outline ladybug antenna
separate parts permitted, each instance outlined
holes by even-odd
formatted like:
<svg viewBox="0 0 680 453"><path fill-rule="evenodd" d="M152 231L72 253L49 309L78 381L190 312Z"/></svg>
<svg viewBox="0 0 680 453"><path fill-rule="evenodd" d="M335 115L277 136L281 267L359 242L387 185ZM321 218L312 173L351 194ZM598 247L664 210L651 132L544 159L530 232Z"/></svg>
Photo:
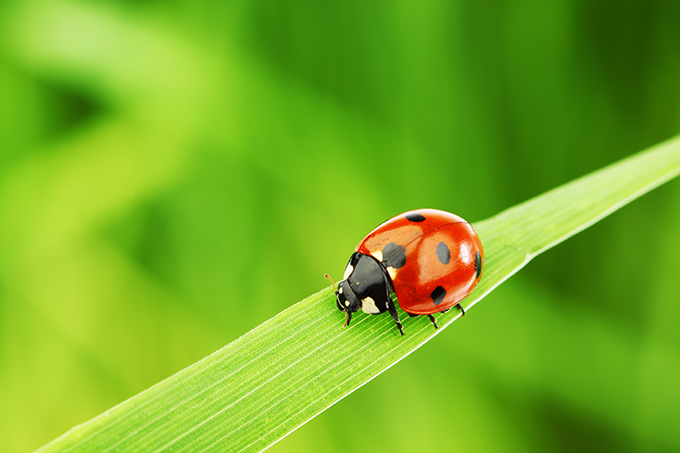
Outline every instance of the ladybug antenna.
<svg viewBox="0 0 680 453"><path fill-rule="evenodd" d="M334 281L329 275L330 274L326 273L323 275L332 282L334 289L336 292L337 294L337 289L336 285Z"/></svg>

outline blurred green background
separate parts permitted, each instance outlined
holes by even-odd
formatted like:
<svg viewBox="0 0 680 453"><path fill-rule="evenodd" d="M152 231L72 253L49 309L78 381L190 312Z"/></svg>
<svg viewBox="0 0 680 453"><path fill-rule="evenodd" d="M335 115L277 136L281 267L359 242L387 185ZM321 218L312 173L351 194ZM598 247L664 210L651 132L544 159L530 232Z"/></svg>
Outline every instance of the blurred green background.
<svg viewBox="0 0 680 453"><path fill-rule="evenodd" d="M323 272L339 278L356 243L382 220L409 209L432 207L452 211L474 222L680 132L680 2L630 0L359 2L169 0L165 1L4 1L0 9L0 452L27 452L218 349L292 304L328 285ZM489 296L443 334L273 447L271 452L544 451L680 452L680 278L680 181L673 181L544 255Z"/></svg>

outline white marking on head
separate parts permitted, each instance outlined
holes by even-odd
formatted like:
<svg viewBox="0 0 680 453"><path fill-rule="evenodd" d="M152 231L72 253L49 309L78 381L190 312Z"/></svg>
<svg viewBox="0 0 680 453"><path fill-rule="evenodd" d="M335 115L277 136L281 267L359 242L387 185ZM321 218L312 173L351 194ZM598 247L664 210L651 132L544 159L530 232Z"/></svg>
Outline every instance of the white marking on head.
<svg viewBox="0 0 680 453"><path fill-rule="evenodd" d="M343 294L343 288L341 285L338 290L339 295L340 294Z"/></svg>
<svg viewBox="0 0 680 453"><path fill-rule="evenodd" d="M395 279L397 274L397 270L394 267L390 266L386 268L386 269L390 276L393 281Z"/></svg>
<svg viewBox="0 0 680 453"><path fill-rule="evenodd" d="M365 297L367 298L362 299L362 311L368 314L376 314L380 313L380 311L377 307L374 300L370 297Z"/></svg>
<svg viewBox="0 0 680 453"><path fill-rule="evenodd" d="M345 302L345 306L348 307L350 304L349 300L346 300Z"/></svg>
<svg viewBox="0 0 680 453"><path fill-rule="evenodd" d="M352 265L350 264L349 263L345 271L343 279L346 280L347 280L349 276L350 276L354 269Z"/></svg>
<svg viewBox="0 0 680 453"><path fill-rule="evenodd" d="M383 260L383 255L381 250L378 250L370 254L379 261L382 262Z"/></svg>

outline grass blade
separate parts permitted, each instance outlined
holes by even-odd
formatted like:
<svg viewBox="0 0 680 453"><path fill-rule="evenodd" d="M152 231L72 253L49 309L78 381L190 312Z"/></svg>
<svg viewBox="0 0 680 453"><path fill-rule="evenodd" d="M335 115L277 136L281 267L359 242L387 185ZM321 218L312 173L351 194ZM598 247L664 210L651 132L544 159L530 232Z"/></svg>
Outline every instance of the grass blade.
<svg viewBox="0 0 680 453"><path fill-rule="evenodd" d="M403 318L406 337L401 337L388 316L357 315L350 329L340 328L345 316L335 308L333 291L328 288L298 303L211 355L82 425L76 427L38 451L47 452L259 451L266 448L405 357L451 324L459 314L454 311L437 316L440 329L435 331L426 318ZM540 253L582 230L636 198L674 177L680 172L680 139L676 138L551 191L474 225L485 246L486 260L481 283L463 305L469 308Z"/></svg>

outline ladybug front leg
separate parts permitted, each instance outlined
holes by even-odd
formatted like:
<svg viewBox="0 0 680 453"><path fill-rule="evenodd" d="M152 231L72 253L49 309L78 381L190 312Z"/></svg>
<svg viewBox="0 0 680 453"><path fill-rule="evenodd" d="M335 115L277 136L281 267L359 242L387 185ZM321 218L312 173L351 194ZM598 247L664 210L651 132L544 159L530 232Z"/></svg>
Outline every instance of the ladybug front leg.
<svg viewBox="0 0 680 453"><path fill-rule="evenodd" d="M395 304L392 300L391 295L392 291L391 288L392 286L390 281L385 277L386 297L386 304L388 311L392 317L396 324L402 336L404 335L403 328L398 315Z"/></svg>
<svg viewBox="0 0 680 453"><path fill-rule="evenodd" d="M396 309L392 303L388 302L388 310L390 314L394 320L402 336L404 335L403 328L402 324L401 323L397 312Z"/></svg>

